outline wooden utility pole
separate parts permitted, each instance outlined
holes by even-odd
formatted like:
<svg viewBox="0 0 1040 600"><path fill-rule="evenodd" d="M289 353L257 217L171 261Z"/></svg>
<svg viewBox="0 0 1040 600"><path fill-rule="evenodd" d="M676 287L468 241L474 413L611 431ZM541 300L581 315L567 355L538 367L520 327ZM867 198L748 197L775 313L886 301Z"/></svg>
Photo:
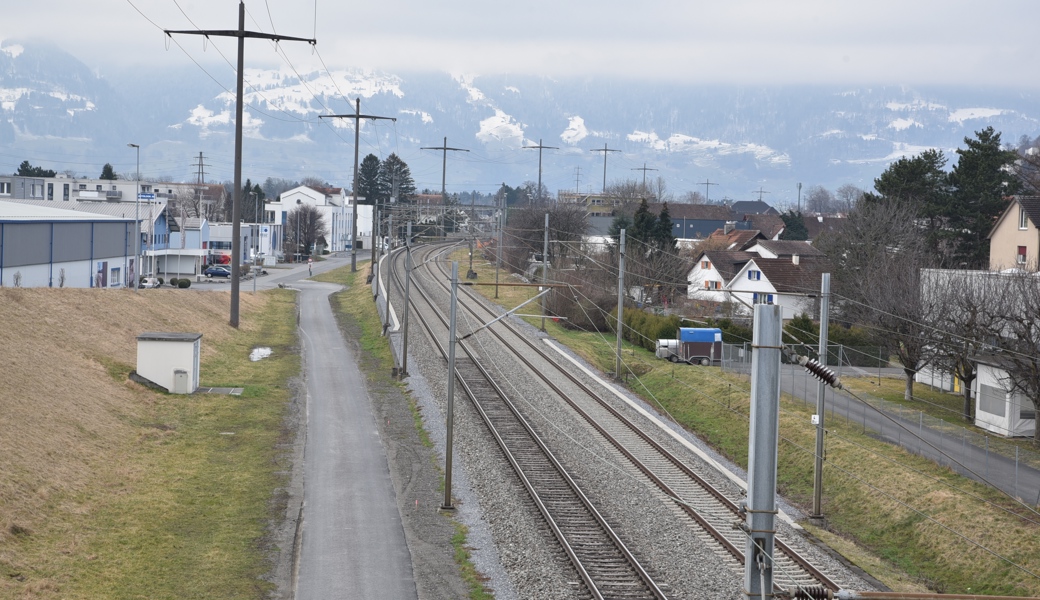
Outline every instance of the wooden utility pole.
<svg viewBox="0 0 1040 600"><path fill-rule="evenodd" d="M245 10L244 1L239 1L238 30L163 30L167 35L178 34L227 37L234 37L238 39L237 52L237 71L234 187L232 211L232 247L230 326L237 328L239 324L239 302L241 251L241 226L242 183L241 179L242 161L244 65L244 42L246 38L266 39L276 41L298 41L307 42L312 45L317 44L315 39L303 38L249 31L245 31Z"/></svg>
<svg viewBox="0 0 1040 600"><path fill-rule="evenodd" d="M536 192L536 198L540 203L541 199L542 177L542 149L558 149L558 147L552 147L544 146L540 138L537 146L523 146L524 149L539 149L538 179L538 188Z"/></svg>
<svg viewBox="0 0 1040 600"><path fill-rule="evenodd" d="M327 115L320 115L319 118L336 118L353 119L355 131L353 182L353 211L351 240L352 244L351 253L351 271L356 272L358 206L358 171L359 149L359 132L361 119L378 120L390 120L396 122L396 118L370 115L360 115L360 98L358 97L355 102L356 109L355 114ZM372 232L373 244L375 235L374 210L373 212L373 228Z"/></svg>
<svg viewBox="0 0 1040 600"><path fill-rule="evenodd" d="M607 166L607 156L609 152L620 152L620 150L614 149L608 149L606 142L603 149L594 149L589 151L594 152L602 152L604 160L603 181L602 192L605 193L606 182Z"/></svg>

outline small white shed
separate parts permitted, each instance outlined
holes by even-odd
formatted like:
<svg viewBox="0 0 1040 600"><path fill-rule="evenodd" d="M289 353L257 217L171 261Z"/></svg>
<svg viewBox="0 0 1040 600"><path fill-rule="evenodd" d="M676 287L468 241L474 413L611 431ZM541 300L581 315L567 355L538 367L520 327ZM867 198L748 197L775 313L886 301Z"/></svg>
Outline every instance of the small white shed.
<svg viewBox="0 0 1040 600"><path fill-rule="evenodd" d="M186 394L194 392L199 387L199 377L202 333L183 333L149 332L137 335L138 348L136 373L140 376L176 394Z"/></svg>
<svg viewBox="0 0 1040 600"><path fill-rule="evenodd" d="M1000 363L999 357L976 356L975 360L977 364L977 377L974 383L975 399L975 424L980 427L996 434L1008 437L1033 437L1036 424L1035 411L1033 404L1026 396L1019 392L1008 391L1009 386L1007 373Z"/></svg>

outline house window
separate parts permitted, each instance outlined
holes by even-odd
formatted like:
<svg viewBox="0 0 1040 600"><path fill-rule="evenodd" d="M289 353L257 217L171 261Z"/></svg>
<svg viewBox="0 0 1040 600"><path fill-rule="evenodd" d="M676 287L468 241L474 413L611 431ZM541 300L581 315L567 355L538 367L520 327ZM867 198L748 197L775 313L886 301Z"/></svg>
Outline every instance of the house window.
<svg viewBox="0 0 1040 600"><path fill-rule="evenodd" d="M81 190L86 190L86 184L78 184L78 189Z"/></svg>
<svg viewBox="0 0 1040 600"><path fill-rule="evenodd" d="M753 293L753 304L767 304L771 305L774 304L774 294L767 294Z"/></svg>
<svg viewBox="0 0 1040 600"><path fill-rule="evenodd" d="M43 184L31 184L30 191L30 198L43 198Z"/></svg>
<svg viewBox="0 0 1040 600"><path fill-rule="evenodd" d="M1027 246L1018 246L1017 251L1016 260L1017 264L1025 264L1027 256Z"/></svg>
<svg viewBox="0 0 1040 600"><path fill-rule="evenodd" d="M979 388L980 392L978 402L978 410L993 415L1004 417L1006 413L1006 392L1002 389L984 384L980 384Z"/></svg>
<svg viewBox="0 0 1040 600"><path fill-rule="evenodd" d="M97 184L96 187L96 191L99 192L103 191L102 188L104 187L100 184Z"/></svg>
<svg viewBox="0 0 1040 600"><path fill-rule="evenodd" d="M47 183L47 200L52 201L53 201L54 197L54 184L52 183Z"/></svg>
<svg viewBox="0 0 1040 600"><path fill-rule="evenodd" d="M702 270L706 270L711 268L711 264L709 260L705 260L701 262L701 268Z"/></svg>
<svg viewBox="0 0 1040 600"><path fill-rule="evenodd" d="M1028 218L1025 209L1020 204L1019 209L1019 221L1018 228L1021 230L1026 230L1028 227Z"/></svg>
<svg viewBox="0 0 1040 600"><path fill-rule="evenodd" d="M705 280L704 285L705 289L714 290L721 290L721 282L719 281Z"/></svg>
<svg viewBox="0 0 1040 600"><path fill-rule="evenodd" d="M10 182L0 182L0 195L11 195L11 186Z"/></svg>
<svg viewBox="0 0 1040 600"><path fill-rule="evenodd" d="M761 279L761 272L758 270L748 270L748 280L757 281Z"/></svg>
<svg viewBox="0 0 1040 600"><path fill-rule="evenodd" d="M63 200L65 201L69 201L70 193L70 184L66 183L64 184L63 185Z"/></svg>

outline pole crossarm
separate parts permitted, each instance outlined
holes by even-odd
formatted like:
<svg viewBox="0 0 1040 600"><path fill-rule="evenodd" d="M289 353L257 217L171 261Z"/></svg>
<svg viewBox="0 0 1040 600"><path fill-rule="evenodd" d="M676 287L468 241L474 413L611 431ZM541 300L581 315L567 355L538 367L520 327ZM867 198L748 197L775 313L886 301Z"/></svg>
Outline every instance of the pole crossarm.
<svg viewBox="0 0 1040 600"><path fill-rule="evenodd" d="M319 115L319 118L347 118L351 119L388 120L396 122L396 118L392 117L369 115L341 114L335 114L333 115Z"/></svg>
<svg viewBox="0 0 1040 600"><path fill-rule="evenodd" d="M173 34L200 35L207 37L234 37L272 40L276 42L285 41L297 41L306 42L312 45L316 45L316 39L310 38L304 38L259 32L234 30L164 30L165 34L170 38Z"/></svg>

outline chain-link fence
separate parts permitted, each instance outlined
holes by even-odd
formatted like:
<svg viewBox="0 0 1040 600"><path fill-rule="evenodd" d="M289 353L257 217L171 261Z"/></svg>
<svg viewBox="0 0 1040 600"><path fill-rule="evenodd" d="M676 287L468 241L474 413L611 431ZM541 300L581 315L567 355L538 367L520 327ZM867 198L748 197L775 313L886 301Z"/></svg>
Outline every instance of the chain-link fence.
<svg viewBox="0 0 1040 600"><path fill-rule="evenodd" d="M1040 504L1040 453L1024 447L1010 439L984 432L956 417L945 420L926 414L922 411L867 394L857 393L855 397L844 391L825 388L825 425L840 423L934 461L970 478L984 480L1031 505ZM794 402L798 402L815 411L819 390L819 381L804 369L793 365L786 365L782 368L781 391ZM724 345L722 366L725 371L749 376L751 365L751 349L749 345ZM871 373L872 368L840 365L829 366L840 376L871 375L881 377L883 372Z"/></svg>

